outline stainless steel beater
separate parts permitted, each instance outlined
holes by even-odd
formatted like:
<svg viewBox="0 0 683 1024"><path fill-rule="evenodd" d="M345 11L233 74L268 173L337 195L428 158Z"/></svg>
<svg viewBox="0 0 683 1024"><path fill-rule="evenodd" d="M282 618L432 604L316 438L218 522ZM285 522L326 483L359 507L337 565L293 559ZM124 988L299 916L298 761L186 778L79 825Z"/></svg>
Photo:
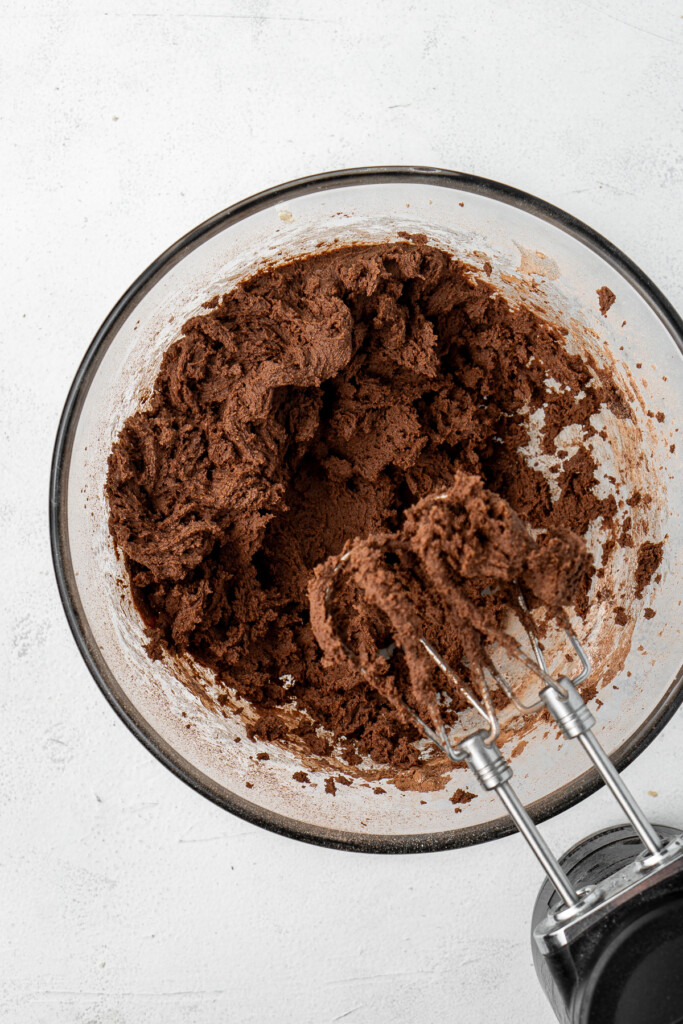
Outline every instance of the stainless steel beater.
<svg viewBox="0 0 683 1024"><path fill-rule="evenodd" d="M595 718L576 688L590 676L590 660L568 622L561 623L581 668L574 677L550 675L524 600L520 591L520 616L533 652L532 659L513 641L511 655L533 672L543 685L535 701L524 703L490 658L479 674L480 696L464 683L423 635L418 644L488 726L453 741L442 721L435 729L403 702L423 734L454 762L465 762L484 790L495 792L542 867L560 900L545 888L539 895L532 942L537 974L562 1024L632 1020L622 1006L612 1018L604 1008L619 996L618 984L610 978L633 977L633 964L624 968L621 935L640 927L651 930L639 940L644 951L654 942L661 942L663 951L658 962L665 978L654 977L659 991L677 984L683 1013L683 982L671 966L679 955L671 944L672 934L683 955L683 834L673 829L653 827L594 735ZM546 708L566 739L577 739L626 816L632 828L609 829L588 838L558 861L526 810L510 782L514 772L497 745L500 730L487 673L523 715ZM324 602L328 611L334 581L350 555L349 551L341 558L325 591ZM356 653L339 637L346 654L365 672ZM636 1006L634 1020L670 1020L663 1016L642 1017L643 1009ZM609 992L597 1010L590 1010L602 988ZM680 915L671 918L671 901L680 899ZM390 657L396 645L392 644L378 655ZM647 975L642 985L650 985L653 979ZM596 874L595 857L603 867Z"/></svg>
<svg viewBox="0 0 683 1024"><path fill-rule="evenodd" d="M683 837L667 840L662 839L647 818L592 731L596 721L576 687L590 675L590 662L577 637L569 628L566 633L581 666L580 672L572 679L565 675L555 679L549 674L542 651L533 633L528 633L536 659L538 675L545 684L534 704L523 704L500 673L495 674L496 681L521 712L529 713L547 709L566 739L578 739L595 768L611 791L648 852L642 859L643 864L655 866L683 854ZM441 735L416 716L423 731L453 762L465 761L481 786L496 793L568 908L588 907L600 897L595 888L588 893L577 892L525 809L510 782L514 771L495 744L500 731L497 717L490 701L484 706L459 682L450 668L428 642L421 637L421 643L431 659L461 690L470 704L487 722L490 728L469 734L453 745L443 726Z"/></svg>

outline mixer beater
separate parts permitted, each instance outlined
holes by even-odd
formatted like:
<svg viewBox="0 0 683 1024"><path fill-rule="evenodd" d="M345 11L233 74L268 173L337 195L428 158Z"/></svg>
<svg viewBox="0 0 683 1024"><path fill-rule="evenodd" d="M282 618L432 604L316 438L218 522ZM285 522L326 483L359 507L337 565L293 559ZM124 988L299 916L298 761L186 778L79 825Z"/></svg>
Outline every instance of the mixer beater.
<svg viewBox="0 0 683 1024"><path fill-rule="evenodd" d="M519 615L531 648L531 657L512 636L495 635L509 655L533 674L542 685L534 702L525 703L496 664L489 649L480 665L468 667L477 680L477 694L451 667L424 635L405 633L376 654L386 662L400 646L410 648L413 661L419 648L448 682L448 692L458 692L487 725L453 740L442 719L436 694L430 704L433 724L396 693L392 698L397 707L412 718L422 733L454 763L465 762L482 788L495 793L541 865L549 881L541 890L535 909L532 946L537 973L559 1020L567 1024L661 1024L681 1024L683 1013L683 832L651 824L593 733L596 721L577 688L590 677L590 660L563 612L559 622L581 668L575 676L551 675L526 602L519 589ZM491 683L495 684L522 715L547 710L566 739L578 739L597 772L616 799L630 825L598 832L557 860L510 783L514 772L497 745L501 729L492 698ZM323 603L330 635L335 632L333 598L344 573L354 574L353 550L347 550L327 577ZM361 673L368 675L367 659L362 659L344 637L336 636L340 648ZM375 568L387 594L392 586L389 569L377 562ZM403 601L393 588L391 601ZM656 991L664 1001L659 1012ZM383 600L372 594L382 611ZM363 581L353 579L362 593Z"/></svg>

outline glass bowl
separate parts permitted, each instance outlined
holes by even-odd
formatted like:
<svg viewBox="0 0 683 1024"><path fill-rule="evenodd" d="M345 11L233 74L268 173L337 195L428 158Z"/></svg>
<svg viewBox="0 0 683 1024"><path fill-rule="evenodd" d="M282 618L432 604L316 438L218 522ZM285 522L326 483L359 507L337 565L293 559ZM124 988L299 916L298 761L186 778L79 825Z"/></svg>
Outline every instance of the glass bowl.
<svg viewBox="0 0 683 1024"><path fill-rule="evenodd" d="M330 765L305 762L311 785L302 785L291 778L303 765L295 755L272 744L249 742L241 717L220 717L201 702L200 670L171 659L154 662L144 653L144 633L108 531L104 486L109 450L121 426L152 385L164 350L187 318L201 311L202 303L269 263L344 243L394 240L398 231L419 232L480 270L488 259L493 266L492 282L513 302L521 300L568 326L570 344L612 369L631 398L632 418L604 416L605 438L595 450L602 472L649 488L654 501L633 525L635 539L665 540L661 577L638 601L633 594L634 554L622 553L592 604L582 635L600 680L597 735L620 769L630 762L660 730L683 699L678 586L683 533L680 512L683 507L682 441L675 440L683 392L683 323L653 283L615 247L576 219L534 197L485 179L431 167L375 167L315 175L262 192L217 214L170 247L129 288L100 327L76 375L58 429L51 476L50 517L53 556L60 593L73 634L92 675L114 709L143 744L185 782L226 809L254 823L295 838L339 848L375 852L409 852L445 849L488 840L512 831L493 794L481 795L456 810L447 797L458 787L474 788L465 770L455 769L441 778L387 786L381 797L359 780L329 796L322 784ZM544 723L529 723L522 743L510 738L503 751L513 757L517 789L536 821L552 816L591 793L599 784L577 744L559 742ZM617 298L607 317L600 315L596 290L606 284ZM614 601L627 607L627 623L619 627L614 620ZM270 760L255 759L265 749Z"/></svg>

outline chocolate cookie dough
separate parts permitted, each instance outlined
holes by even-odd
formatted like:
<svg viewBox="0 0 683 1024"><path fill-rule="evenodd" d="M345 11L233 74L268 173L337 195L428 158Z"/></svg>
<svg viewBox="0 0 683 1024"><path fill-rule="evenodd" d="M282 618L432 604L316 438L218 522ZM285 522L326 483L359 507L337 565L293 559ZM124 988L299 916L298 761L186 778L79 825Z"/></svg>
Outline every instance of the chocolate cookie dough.
<svg viewBox="0 0 683 1024"><path fill-rule="evenodd" d="M606 317L607 314L616 300L616 295L608 286L602 286L595 292L598 296L599 306L601 314Z"/></svg>
<svg viewBox="0 0 683 1024"><path fill-rule="evenodd" d="M426 497L407 510L400 530L373 534L346 544L341 557L331 557L315 569L309 589L311 624L327 665L345 664L351 681L360 671L366 680L410 724L414 712L436 727L444 716L434 696L446 693L451 699L451 717L465 706L458 686L428 656L421 640L426 639L455 671L458 678L477 689L482 668L495 672L490 645L494 642L514 653L517 646L504 627L510 614L522 616L518 594L537 599L556 615L570 602L589 566L585 544L572 532L559 529L541 533L537 538L503 498L485 489L479 476L457 471L449 489Z"/></svg>
<svg viewBox="0 0 683 1024"><path fill-rule="evenodd" d="M254 735L286 741L293 716L281 710L299 708L298 742L321 755L338 742L349 764L367 754L383 765L406 766L416 763L415 731L378 692L344 664L325 668L309 619L308 586L316 566L341 551L351 539L400 529L421 497L450 488L457 470L477 478L528 524L545 532L567 527L581 536L597 518L607 523L617 510L613 495L600 499L593 493L595 463L582 446L560 468L556 501L546 480L519 452L529 439L529 415L544 407L543 448L555 453L557 432L577 422L590 437L590 417L605 403L622 410L626 404L614 384L565 347L564 332L523 307L512 308L487 280L478 280L466 265L413 237L413 241L345 248L267 269L207 304L206 312L187 321L165 355L150 399L127 421L110 454L107 486L111 533L127 567L134 598L146 625L151 657L186 654L214 671L225 704L233 693L248 700L257 713ZM579 611L584 608L594 566L586 567L577 590Z"/></svg>
<svg viewBox="0 0 683 1024"><path fill-rule="evenodd" d="M661 564L663 555L663 542L655 543L647 541L639 546L635 583L635 593L637 598L642 597L644 591L648 586Z"/></svg>

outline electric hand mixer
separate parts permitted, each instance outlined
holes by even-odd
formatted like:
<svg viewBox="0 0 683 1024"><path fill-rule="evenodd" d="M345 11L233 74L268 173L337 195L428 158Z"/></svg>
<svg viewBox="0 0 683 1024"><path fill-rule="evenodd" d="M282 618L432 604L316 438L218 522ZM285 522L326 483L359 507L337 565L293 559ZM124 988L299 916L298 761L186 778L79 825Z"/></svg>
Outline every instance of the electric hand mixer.
<svg viewBox="0 0 683 1024"><path fill-rule="evenodd" d="M393 702L418 725L420 732L454 762L465 762L483 789L494 791L545 871L547 879L538 896L533 917L532 948L537 974L562 1024L679 1024L683 1019L683 832L651 825L593 733L595 719L577 689L591 674L590 660L562 611L559 620L581 669L573 676L551 674L520 588L518 613L531 646L530 656L512 636L497 634L506 651L541 682L536 699L525 703L496 665L490 649L479 666L472 665L478 692L465 683L421 632L401 629L402 635L372 654L385 665L399 646L414 661L421 654L437 667L447 695L459 694L487 725L453 740L442 720L436 692L426 701L433 723L396 692ZM577 739L631 824L607 829L583 841L558 860L550 849L511 785L513 770L496 745L501 728L490 689L493 682L523 715L546 709L566 739ZM409 597L398 592L391 566L375 551L372 595L365 591L352 546L327 573L322 602L330 631L335 631L334 604L345 577L389 620L398 603L410 619ZM368 674L368 660L352 649L347 639L335 634L344 653L362 674Z"/></svg>

